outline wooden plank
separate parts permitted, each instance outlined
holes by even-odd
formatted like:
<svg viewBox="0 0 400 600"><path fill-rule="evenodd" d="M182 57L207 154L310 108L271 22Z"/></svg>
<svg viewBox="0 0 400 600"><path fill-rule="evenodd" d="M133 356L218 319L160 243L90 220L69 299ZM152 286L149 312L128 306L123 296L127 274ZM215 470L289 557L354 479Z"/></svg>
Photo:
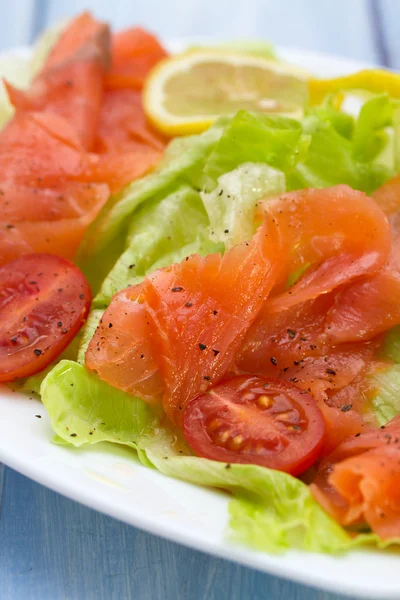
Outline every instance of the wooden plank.
<svg viewBox="0 0 400 600"><path fill-rule="evenodd" d="M270 40L277 43L331 53L376 62L379 58L375 43L370 17L370 9L368 0L335 0L278 0L251 0L245 3L239 0L195 0L179 3L179 8L173 9L170 3L157 0L148 0L144 2L126 2L126 0L91 0L70 0L66 2L55 0L49 4L47 23L52 23L67 16L72 16L86 7L93 10L98 17L110 21L114 27L119 28L133 24L140 24L153 30L164 38L196 36L207 36L225 38L240 37L244 38L257 37Z"/></svg>
<svg viewBox="0 0 400 600"><path fill-rule="evenodd" d="M400 41L399 30L400 8L400 4L398 1L390 0L376 0L377 11L376 9L375 22L377 27L380 28L381 33L380 36L387 55L387 66L397 69L400 69Z"/></svg>
<svg viewBox="0 0 400 600"><path fill-rule="evenodd" d="M3 464L1 462L0 464L0 519L1 519L2 499L3 494L4 476L4 472L5 468Z"/></svg>
<svg viewBox="0 0 400 600"><path fill-rule="evenodd" d="M35 0L14 0L2 2L1 5L0 33L0 51L11 47L29 44L31 40L31 32L33 17L35 10Z"/></svg>
<svg viewBox="0 0 400 600"><path fill-rule="evenodd" d="M50 598L72 600L114 600L133 597L137 600L240 600L244 598L276 600L339 600L338 596L321 592L272 577L183 547L142 532L64 498L27 479L14 471L6 469L2 515L0 521L0 597L16 600L40 600Z"/></svg>

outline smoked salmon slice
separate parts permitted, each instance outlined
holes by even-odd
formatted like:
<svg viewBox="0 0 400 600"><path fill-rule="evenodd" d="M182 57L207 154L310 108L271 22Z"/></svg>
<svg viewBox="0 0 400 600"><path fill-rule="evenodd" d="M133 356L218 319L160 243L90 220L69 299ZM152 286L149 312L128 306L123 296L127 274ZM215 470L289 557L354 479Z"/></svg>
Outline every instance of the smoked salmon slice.
<svg viewBox="0 0 400 600"><path fill-rule="evenodd" d="M90 165L88 156L76 141L74 133L62 118L50 113L18 113L0 134L0 265L23 254L35 252L52 252L72 259L87 227L108 199L110 192L109 186L105 183L87 180L87 173Z"/></svg>
<svg viewBox="0 0 400 600"><path fill-rule="evenodd" d="M150 70L161 60L167 56L167 52L153 35L138 27L134 27L118 32L112 36L112 63L110 72L106 75L106 86L111 89L122 88L141 89Z"/></svg>
<svg viewBox="0 0 400 600"><path fill-rule="evenodd" d="M252 240L234 247L223 256L216 254L202 258L197 255L189 257L181 263L153 272L141 284L128 289L114 297L89 345L86 355L86 366L111 384L147 398L151 395L150 389L157 385L163 393L163 406L168 417L175 423L180 422L183 409L192 397L219 381L228 371L247 330L252 323L275 282L279 240L273 224L267 219ZM149 391L143 388L148 378L150 382ZM160 373L155 375L155 365Z"/></svg>
<svg viewBox="0 0 400 600"><path fill-rule="evenodd" d="M13 119L0 133L0 181L5 182L16 180L33 186L41 184L45 185L50 183L59 185L61 181L70 178L78 180L83 177L90 164L87 154L79 144L74 132L65 120L53 114L41 113L17 113Z"/></svg>
<svg viewBox="0 0 400 600"><path fill-rule="evenodd" d="M388 329L400 323L400 304L398 300L400 296L400 213L394 213L390 218L391 232L389 236L391 240L391 253L385 265L376 276L366 281L360 281L345 289L337 296L335 305L330 310L326 321L330 339L335 344L347 341L369 340Z"/></svg>
<svg viewBox="0 0 400 600"><path fill-rule="evenodd" d="M311 488L312 493L319 503L341 524L346 526L365 523L383 539L400 537L400 488L398 484L400 477L400 417L396 416L388 425L379 429L356 434L338 446L335 451L322 462Z"/></svg>
<svg viewBox="0 0 400 600"><path fill-rule="evenodd" d="M89 224L93 221L110 196L110 192L117 192L134 178L142 176L158 162L160 154L150 148L123 155L102 156L86 153L73 131L63 118L51 113L18 112L13 119L0 134L0 265L25 253L42 252L59 254L69 259L73 258Z"/></svg>
<svg viewBox="0 0 400 600"><path fill-rule="evenodd" d="M364 430L368 423L376 424L369 412L369 402L371 398L372 387L370 375L388 365L375 359L379 343L372 343L345 344L329 349L325 355L317 357L308 356L303 360L298 361L285 371L279 374L279 378L284 379L309 392L315 399L323 415L325 423L325 434L321 456L328 454L349 436ZM271 376L274 371L270 370Z"/></svg>
<svg viewBox="0 0 400 600"><path fill-rule="evenodd" d="M114 296L108 308L102 318L94 336L89 344L86 354L86 366L90 369L97 372L102 379L125 391L138 396L150 403L160 402L165 388L160 372L154 349L153 339L157 334L147 314L146 306L141 297L143 284L120 292Z"/></svg>
<svg viewBox="0 0 400 600"><path fill-rule="evenodd" d="M99 119L98 133L95 148L95 152L106 153L137 152L144 148L151 148L157 151L162 151L166 144L166 139L154 129L146 119L142 103L142 88L146 77L155 64L168 55L155 37L140 28L132 28L117 33L112 36L112 66L105 79L106 90Z"/></svg>
<svg viewBox="0 0 400 600"><path fill-rule="evenodd" d="M247 372L261 372L270 365L271 356L276 359L281 368L288 367L307 356L324 354L332 344L328 338L326 315L336 303L336 290L357 280L378 273L388 258L391 244L389 224L385 216L372 200L362 193L340 184L332 188L317 190L310 189L291 193L263 204L262 209L274 220L286 247L280 261L281 267L280 280L247 335L237 358L238 369ZM300 280L288 289L283 290L290 274L305 265L310 265Z"/></svg>
<svg viewBox="0 0 400 600"><path fill-rule="evenodd" d="M136 152L150 148L158 152L163 150L167 140L156 132L147 121L143 110L141 92L130 89L116 89L114 90L106 90L100 113L96 142L94 151L101 153L115 153Z"/></svg>
<svg viewBox="0 0 400 600"><path fill-rule="evenodd" d="M257 214L267 213L275 220L281 236L287 245L286 260L281 262L282 268L282 282L286 284L288 276L307 265L316 267L329 258L345 254L351 255L354 260L366 254L370 256L370 261L359 266L361 273L378 271L388 257L390 250L389 226L386 218L375 202L362 192L354 190L346 185L338 185L330 188L320 189L306 189L293 192L259 203ZM329 272L338 278L338 274L332 267ZM317 289L315 296L324 291ZM306 288L311 290L309 281ZM317 281L322 279L318 273ZM325 274L324 284L326 285L327 279Z"/></svg>
<svg viewBox="0 0 400 600"><path fill-rule="evenodd" d="M50 112L65 118L75 130L85 150L92 150L95 140L100 110L103 98L105 73L110 63L110 33L108 25L94 20L87 12L73 21L66 29L51 53L41 72L36 77L27 92L13 88L10 84L6 84L10 100L17 110Z"/></svg>
<svg viewBox="0 0 400 600"><path fill-rule="evenodd" d="M79 52L83 54L89 53L89 48L91 45L95 49L99 59L103 60L105 68L109 68L111 60L111 46L110 29L107 23L97 21L89 12L83 12L71 21L62 33L58 41L51 50L43 68L44 71L52 69L69 60Z"/></svg>

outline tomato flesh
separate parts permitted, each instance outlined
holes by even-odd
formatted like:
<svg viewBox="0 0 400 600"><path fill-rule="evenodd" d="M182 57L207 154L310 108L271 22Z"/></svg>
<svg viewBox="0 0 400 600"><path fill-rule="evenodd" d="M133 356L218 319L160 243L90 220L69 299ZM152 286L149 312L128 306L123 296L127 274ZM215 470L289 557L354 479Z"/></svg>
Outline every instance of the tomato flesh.
<svg viewBox="0 0 400 600"><path fill-rule="evenodd" d="M198 455L214 460L230 463L244 463L255 464L287 472L296 475L305 471L317 458L321 450L324 433L324 422L321 412L312 397L307 393L286 382L264 377L238 376L225 381L214 387L207 393L196 396L187 406L183 415L183 424L184 436L191 447Z"/></svg>
<svg viewBox="0 0 400 600"><path fill-rule="evenodd" d="M43 369L60 354L74 337L84 322L89 309L91 298L90 288L84 276L77 267L65 259L57 256L44 254L33 254L23 256L0 267L0 382L7 382L34 374Z"/></svg>

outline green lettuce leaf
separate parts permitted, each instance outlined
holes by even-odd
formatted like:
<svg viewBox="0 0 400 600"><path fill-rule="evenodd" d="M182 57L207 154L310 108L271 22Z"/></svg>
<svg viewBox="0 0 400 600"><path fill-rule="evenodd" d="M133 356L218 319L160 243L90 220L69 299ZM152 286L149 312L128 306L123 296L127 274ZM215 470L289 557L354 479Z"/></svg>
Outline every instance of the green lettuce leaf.
<svg viewBox="0 0 400 600"><path fill-rule="evenodd" d="M141 206L148 202L156 203L175 191L184 183L196 188L195 183L199 177L206 157L220 137L222 128L225 121L222 119L201 135L188 137L172 143L164 159L153 173L141 179L134 181L115 197L110 199L88 230L78 252L77 261L91 284L93 289L97 290L107 274L111 269L126 247L126 240L134 213Z"/></svg>
<svg viewBox="0 0 400 600"><path fill-rule="evenodd" d="M400 325L397 325L387 332L384 338L382 350L382 357L391 360L396 364L400 363Z"/></svg>
<svg viewBox="0 0 400 600"><path fill-rule="evenodd" d="M204 169L204 186L209 193L216 187L220 176L245 163L264 163L284 172L293 167L300 158L305 154L311 137L303 135L302 126L298 121L283 117L252 113L240 110L225 127L223 132L207 160Z"/></svg>
<svg viewBox="0 0 400 600"><path fill-rule="evenodd" d="M52 428L59 438L76 447L106 441L129 446L135 448L137 441L154 419L149 406L141 400L136 398L109 385L77 363L69 360L63 360L54 367L41 384L41 397L51 420Z"/></svg>
<svg viewBox="0 0 400 600"><path fill-rule="evenodd" d="M376 179L369 182L371 191L384 180L400 170L400 144L399 140L400 128L400 102L386 94L374 94L370 92L353 90L350 96L344 92L345 100L340 111L334 108L336 95L327 96L322 105L311 110L309 114L317 115L325 121L329 122L339 134L349 140L352 145L352 157L356 163L361 163L368 166L368 177L371 178L371 172ZM348 114L346 105L351 99L351 108Z"/></svg>
<svg viewBox="0 0 400 600"><path fill-rule="evenodd" d="M285 191L285 178L283 173L263 163L244 163L232 171L219 177L217 187L210 193L200 193L209 218L211 239L216 242L222 242L226 249L237 243L250 239L255 232L254 213L255 204L259 199L274 195L279 195Z"/></svg>
<svg viewBox="0 0 400 600"><path fill-rule="evenodd" d="M186 256L186 246L192 243L193 247L189 253L200 252L202 244L207 238L209 221L199 194L187 184L183 184L160 201L154 200L150 201L137 211L126 237L127 247L118 259L104 281L95 302L95 306L106 306L116 292L126 287L140 282L149 271L161 266L166 266L174 262L178 262ZM209 242L204 249L205 253L211 252L217 248L211 248Z"/></svg>
<svg viewBox="0 0 400 600"><path fill-rule="evenodd" d="M286 284L286 289L288 289L291 287L298 281L311 265L311 263L307 262L306 263L302 265L295 271L288 276Z"/></svg>
<svg viewBox="0 0 400 600"><path fill-rule="evenodd" d="M292 548L321 552L336 553L348 548L351 543L350 536L332 519L323 510L313 498L307 485L295 478L282 472L253 465L226 464L196 457L168 456L146 449L146 456L157 469L166 475L196 484L228 490L234 496L229 505L230 523L229 537L233 540L250 546L258 550L276 553Z"/></svg>
<svg viewBox="0 0 400 600"><path fill-rule="evenodd" d="M400 101L386 98L386 102L390 106L383 109L383 116L391 110L391 122L380 131L378 131L370 137L373 139L375 134L377 144L379 144L381 149L374 162L377 164L383 165L391 169L394 173L398 173L400 170ZM377 116L375 120L380 120Z"/></svg>
<svg viewBox="0 0 400 600"><path fill-rule="evenodd" d="M202 181L207 193L216 189L218 178L246 162L264 163L285 173L288 189L300 189L306 187L327 187L342 183L363 191L370 193L394 174L393 162L382 160L382 151L391 143L386 129L393 121L393 106L386 96L376 96L365 103L357 119L328 105L312 109L301 122L282 117L239 111L225 127L219 140L206 160Z"/></svg>
<svg viewBox="0 0 400 600"><path fill-rule="evenodd" d="M396 173L400 172L400 104L398 103L394 106L393 115L393 166Z"/></svg>
<svg viewBox="0 0 400 600"><path fill-rule="evenodd" d="M372 401L372 406L375 417L380 425L384 425L393 418L400 412L400 365L395 365L385 370L377 372L372 376L371 380L376 390L376 394Z"/></svg>
<svg viewBox="0 0 400 600"><path fill-rule="evenodd" d="M353 140L353 155L356 160L363 162L367 162L373 160L379 153L387 143L387 135L384 129L393 124L393 106L388 96L385 94L376 96L364 103L362 107L356 123Z"/></svg>
<svg viewBox="0 0 400 600"><path fill-rule="evenodd" d="M84 364L85 360L85 353L88 345L94 334L102 316L104 313L105 308L97 309L93 307L90 312L87 320L83 328L81 339L77 355L77 360L79 364Z"/></svg>
<svg viewBox="0 0 400 600"><path fill-rule="evenodd" d="M334 99L329 95L321 106L313 107L308 114L312 114L317 116L321 119L330 123L337 132L343 137L349 140L353 138L355 126L355 121L354 116L335 108L334 105Z"/></svg>
<svg viewBox="0 0 400 600"><path fill-rule="evenodd" d="M384 165L380 165L373 162L363 162L355 158L354 139L348 139L339 133L336 123L332 121L332 116L324 115L317 111L313 111L304 118L303 125L304 132L311 136L311 140L305 160L298 162L290 176L288 184L291 189L297 189L305 187L313 187L322 188L340 184L346 184L354 188L370 194L394 174L392 170Z"/></svg>
<svg viewBox="0 0 400 600"><path fill-rule="evenodd" d="M372 401L372 408L375 416L380 425L384 425L390 420L400 413L400 326L395 326L385 335L380 353L381 359L393 361L395 364L389 368L377 372L371 378L372 385L375 390L375 396Z"/></svg>

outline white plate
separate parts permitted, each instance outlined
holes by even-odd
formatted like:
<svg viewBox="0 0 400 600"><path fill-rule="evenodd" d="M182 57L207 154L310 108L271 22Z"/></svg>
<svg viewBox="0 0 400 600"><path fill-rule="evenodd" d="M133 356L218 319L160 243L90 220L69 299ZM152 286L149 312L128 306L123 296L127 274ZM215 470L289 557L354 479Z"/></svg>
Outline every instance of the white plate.
<svg viewBox="0 0 400 600"><path fill-rule="evenodd" d="M334 591L370 598L375 597L396 599L400 598L400 555L367 551L357 551L338 557L292 551L282 556L273 556L256 552L230 544L224 537L227 524L227 495L198 487L168 478L157 472L143 467L136 461L134 453L103 444L86 449L74 450L50 444L52 433L44 407L38 402L0 387L0 460L34 480L72 499L140 528L194 548L244 564L278 576ZM335 76L368 66L362 63L294 49L282 49L280 55L322 76ZM171 43L171 49L182 48L183 41ZM186 40L193 44L199 40Z"/></svg>

